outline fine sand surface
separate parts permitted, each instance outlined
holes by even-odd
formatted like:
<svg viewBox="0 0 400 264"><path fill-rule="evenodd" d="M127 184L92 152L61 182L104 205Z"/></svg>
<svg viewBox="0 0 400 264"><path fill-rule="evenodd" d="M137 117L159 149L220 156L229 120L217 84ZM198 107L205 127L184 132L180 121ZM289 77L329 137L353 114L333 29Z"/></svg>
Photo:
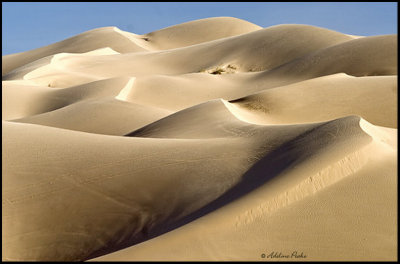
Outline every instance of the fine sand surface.
<svg viewBox="0 0 400 264"><path fill-rule="evenodd" d="M286 24L265 28L230 16L191 21L142 35L126 32L114 27L97 28L41 48L2 57L2 243L2 260L24 261L188 261L280 261L397 261L397 93L397 35L355 36L309 25Z"/></svg>

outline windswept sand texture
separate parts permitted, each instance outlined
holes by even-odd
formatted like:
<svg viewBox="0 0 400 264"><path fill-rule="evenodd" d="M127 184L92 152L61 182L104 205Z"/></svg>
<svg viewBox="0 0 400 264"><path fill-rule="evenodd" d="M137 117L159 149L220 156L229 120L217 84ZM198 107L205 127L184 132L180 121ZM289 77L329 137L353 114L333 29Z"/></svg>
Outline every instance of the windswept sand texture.
<svg viewBox="0 0 400 264"><path fill-rule="evenodd" d="M3 260L60 261L233 260L239 261L304 260L318 261L351 260L362 261L397 260L397 35L363 37L349 35L309 25L280 25L264 28L236 18L218 17L187 22L143 35L126 32L114 27L94 29L42 48L2 57L2 184L2 250Z"/></svg>

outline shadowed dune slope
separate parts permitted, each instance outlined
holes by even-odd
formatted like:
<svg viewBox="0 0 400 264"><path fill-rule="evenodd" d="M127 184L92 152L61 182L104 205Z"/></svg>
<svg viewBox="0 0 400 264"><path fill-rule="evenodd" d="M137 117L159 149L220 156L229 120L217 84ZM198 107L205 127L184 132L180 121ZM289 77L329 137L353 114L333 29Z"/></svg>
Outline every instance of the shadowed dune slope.
<svg viewBox="0 0 400 264"><path fill-rule="evenodd" d="M128 259L134 261L168 261L223 260L239 261L245 259L251 261L263 261L262 254L266 256L278 251L285 255L303 256L293 260L311 260L328 261L333 259L345 261L352 260L392 260L397 258L397 217L394 213L397 209L397 204L394 198L397 194L397 178L392 176L396 173L397 159L392 150L388 150L385 145L377 143L380 138L376 138L373 143L357 152L329 165L318 173L306 172L309 178L291 189L278 195L270 195L274 190L273 186L266 184L238 200L218 210L170 232L139 244L92 260L97 261L122 261ZM286 173L293 175L297 169L293 168ZM270 210L279 204L279 210ZM394 132L392 138L397 138ZM245 247L243 241L247 241ZM286 241L281 243L276 241Z"/></svg>
<svg viewBox="0 0 400 264"><path fill-rule="evenodd" d="M241 117L251 122L273 124L316 122L328 120L338 117L350 115L358 115L372 123L381 126L397 128L397 109L398 105L397 100L397 76L371 76L358 78L343 74L336 74L304 81L289 85L266 90L255 94L231 101L233 105L232 109Z"/></svg>
<svg viewBox="0 0 400 264"><path fill-rule="evenodd" d="M5 258L78 260L83 259L99 252L108 252L114 248L136 242L158 233L185 217L219 198L231 200L241 193L248 192L293 166L304 164L305 160L314 158L326 164L370 142L370 136L361 129L359 117L349 117L326 123L288 126L257 126L250 133L246 126L237 125L237 130L244 132L233 137L185 140L177 139L150 139L103 136L26 124L19 124L3 121L4 137L3 160L4 204L5 212L3 226L9 239L6 240L7 254ZM298 180L300 173L285 183L291 185ZM175 192L163 192L172 184L177 188ZM25 136L21 127L29 128L29 138ZM248 176L244 173L260 160ZM26 222L20 217L21 212L32 221ZM74 246L68 250L63 251L64 243ZM46 228L46 232L25 234ZM19 158L25 160L24 166L18 163ZM338 131L336 135L325 132L334 130ZM17 150L20 143L26 148ZM23 253L17 250L21 247L25 248ZM65 243L56 242L62 237ZM219 125L210 125L217 129ZM96 159L91 158L96 152Z"/></svg>

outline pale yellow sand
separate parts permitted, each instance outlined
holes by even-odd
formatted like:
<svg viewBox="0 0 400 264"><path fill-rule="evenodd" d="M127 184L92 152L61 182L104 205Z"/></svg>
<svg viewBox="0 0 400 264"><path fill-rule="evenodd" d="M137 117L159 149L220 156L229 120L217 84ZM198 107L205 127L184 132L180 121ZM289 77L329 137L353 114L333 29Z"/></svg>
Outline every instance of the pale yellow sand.
<svg viewBox="0 0 400 264"><path fill-rule="evenodd" d="M236 18L220 17L192 21L140 35L109 27L95 29L39 49L3 56L2 107L2 184L2 242L3 260L56 261L91 260L104 261L189 260L284 261L397 260L397 35L364 37L349 35L309 25L280 25L264 28Z"/></svg>

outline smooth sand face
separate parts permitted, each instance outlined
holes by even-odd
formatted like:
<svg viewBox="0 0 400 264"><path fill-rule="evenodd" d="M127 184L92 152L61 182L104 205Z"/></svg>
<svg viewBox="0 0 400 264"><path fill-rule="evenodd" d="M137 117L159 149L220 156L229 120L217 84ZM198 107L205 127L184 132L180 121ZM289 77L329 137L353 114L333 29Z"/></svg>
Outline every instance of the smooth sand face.
<svg viewBox="0 0 400 264"><path fill-rule="evenodd" d="M365 37L348 35L308 25L280 25L264 28L236 18L220 17L192 21L142 35L126 32L114 27L95 29L39 49L3 56L2 106L3 260L81 261L212 260L260 261L283 260L337 261L344 260L397 260L397 35Z"/></svg>

